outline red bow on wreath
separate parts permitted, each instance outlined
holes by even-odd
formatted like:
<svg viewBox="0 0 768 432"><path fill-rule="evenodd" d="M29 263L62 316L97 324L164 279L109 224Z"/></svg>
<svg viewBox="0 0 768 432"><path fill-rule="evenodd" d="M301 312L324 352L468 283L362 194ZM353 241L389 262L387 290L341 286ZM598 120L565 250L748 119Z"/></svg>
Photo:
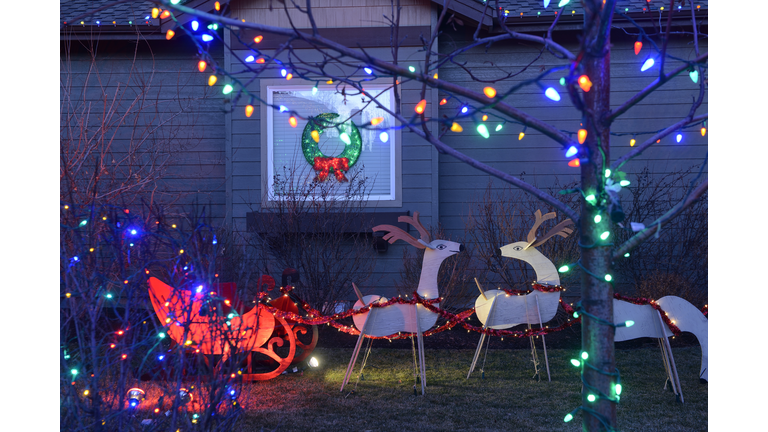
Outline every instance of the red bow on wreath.
<svg viewBox="0 0 768 432"><path fill-rule="evenodd" d="M316 178L321 181L325 181L328 177L330 170L332 169L336 177L339 182L344 182L349 181L344 174L344 171L349 171L349 159L345 157L341 158L329 157L315 157L314 162L313 169L319 172Z"/></svg>

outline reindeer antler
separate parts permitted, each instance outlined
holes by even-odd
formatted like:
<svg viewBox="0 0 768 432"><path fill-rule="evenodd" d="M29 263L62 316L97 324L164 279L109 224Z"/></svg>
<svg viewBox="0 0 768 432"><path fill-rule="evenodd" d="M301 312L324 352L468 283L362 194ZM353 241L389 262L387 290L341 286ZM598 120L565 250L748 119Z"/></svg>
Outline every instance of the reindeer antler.
<svg viewBox="0 0 768 432"><path fill-rule="evenodd" d="M389 232L382 237L391 244L398 240L402 240L418 248L423 249L427 248L425 244L431 241L429 234L418 219L420 213L415 211L413 217L407 216L401 216L398 218L398 222L407 223L413 226L419 231L421 238L425 243L422 243L418 240L400 228L392 225L378 225L373 227L373 231L387 231Z"/></svg>
<svg viewBox="0 0 768 432"><path fill-rule="evenodd" d="M430 235L423 225L419 220L419 211L414 211L413 217L407 216L402 216L398 217L398 222L407 223L415 227L420 234L422 240L428 243L432 241Z"/></svg>
<svg viewBox="0 0 768 432"><path fill-rule="evenodd" d="M555 235L559 235L564 238L574 231L570 228L565 227L573 223L572 219L567 219L559 223L540 238L536 237L536 232L542 222L556 217L556 212L551 212L542 216L540 210L537 210L535 214L535 222L527 237L528 244L525 248L536 247L542 244Z"/></svg>

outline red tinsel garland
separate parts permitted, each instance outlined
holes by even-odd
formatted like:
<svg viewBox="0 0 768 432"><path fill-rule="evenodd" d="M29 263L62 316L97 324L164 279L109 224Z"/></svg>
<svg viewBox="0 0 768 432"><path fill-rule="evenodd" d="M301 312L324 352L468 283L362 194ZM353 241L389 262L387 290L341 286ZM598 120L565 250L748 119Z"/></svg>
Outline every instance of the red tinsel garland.
<svg viewBox="0 0 768 432"><path fill-rule="evenodd" d="M661 308L655 300L644 298L638 298L626 297L621 295L617 293L614 293L614 298L631 303L638 305L649 305L659 312L662 319L672 332L676 336L682 333L680 329L675 325L667 315L665 311Z"/></svg>
<svg viewBox="0 0 768 432"><path fill-rule="evenodd" d="M455 314L433 305L442 299L424 299L414 291L413 299L407 300L399 297L391 299L385 302L375 302L358 309L353 309L327 316L313 308L306 302L296 296L296 300L307 313L309 317L304 317L294 313L280 310L268 304L261 303L276 316L285 319L308 325L317 325L328 324L346 333L353 335L359 335L360 331L353 327L340 324L335 321L368 312L373 308L386 307L395 304L420 304L425 308L446 320L445 324L425 332L423 336L429 336L452 328L460 324L464 329L492 336L525 337L544 335L562 330L580 322L582 318L572 319L557 327L549 328L528 329L517 331L485 328L469 324L465 321L475 312L474 307ZM649 305L660 312L663 320L675 336L681 334L681 330L673 323L656 301L645 298L630 298L614 293L616 299L640 305ZM553 292L566 291L562 286L552 286L537 284L532 284L533 288L542 292ZM402 339L414 336L416 334L402 332L395 334L379 337L370 337L374 339ZM560 298L559 303L570 317L574 314L574 309ZM509 294L518 295L530 293L526 291L502 289ZM279 288L285 296L293 290L292 286Z"/></svg>

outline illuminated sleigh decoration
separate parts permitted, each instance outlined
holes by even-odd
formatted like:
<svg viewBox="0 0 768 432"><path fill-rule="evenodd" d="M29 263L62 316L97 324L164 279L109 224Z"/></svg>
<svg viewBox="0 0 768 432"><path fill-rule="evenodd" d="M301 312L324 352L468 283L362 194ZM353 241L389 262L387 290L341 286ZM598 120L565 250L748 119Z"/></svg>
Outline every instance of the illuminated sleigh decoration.
<svg viewBox="0 0 768 432"><path fill-rule="evenodd" d="M248 353L246 371L243 375L243 381L268 380L281 374L291 365L300 362L310 354L316 345L318 332L316 326L312 326L311 340L308 344L300 341L298 336L311 334L305 325L295 323L276 316L266 308L257 303L249 309L236 297L234 283L219 283L206 292L191 292L187 290L175 289L152 276L149 280L149 293L154 310L161 323L167 325L167 334L177 343L198 350L201 354L222 356L219 365L223 363L235 353ZM252 352L263 354L277 363L277 367L266 373L253 373ZM298 308L286 297L273 301L272 305L280 309L298 313ZM258 284L274 287L274 279L263 275ZM281 355L275 349L287 345L287 354ZM282 274L284 278L297 275L295 271ZM245 312L241 314L236 313L227 318L234 311ZM297 347L301 350L297 356Z"/></svg>

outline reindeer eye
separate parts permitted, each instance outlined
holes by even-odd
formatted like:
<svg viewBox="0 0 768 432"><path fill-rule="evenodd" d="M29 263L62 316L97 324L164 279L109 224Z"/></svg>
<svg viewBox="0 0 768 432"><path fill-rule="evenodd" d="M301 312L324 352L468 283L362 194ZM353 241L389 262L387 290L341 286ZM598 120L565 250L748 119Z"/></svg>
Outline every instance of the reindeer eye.
<svg viewBox="0 0 768 432"><path fill-rule="evenodd" d="M441 250L442 250L446 248L446 245L442 244L436 246L436 249Z"/></svg>
<svg viewBox="0 0 768 432"><path fill-rule="evenodd" d="M515 246L517 247L513 247L513 250L517 251L521 251L523 248L520 246Z"/></svg>

